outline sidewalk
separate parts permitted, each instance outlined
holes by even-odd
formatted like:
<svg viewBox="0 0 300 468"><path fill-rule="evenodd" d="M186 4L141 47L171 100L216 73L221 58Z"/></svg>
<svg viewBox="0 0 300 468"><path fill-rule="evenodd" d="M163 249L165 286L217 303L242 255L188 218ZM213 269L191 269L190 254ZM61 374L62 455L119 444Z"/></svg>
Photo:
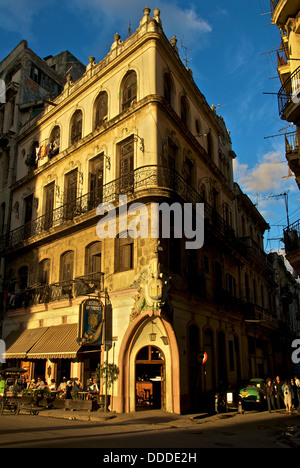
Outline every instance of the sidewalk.
<svg viewBox="0 0 300 468"><path fill-rule="evenodd" d="M172 423L173 424L190 424L194 421L204 418L214 417L215 415L206 413L188 414L181 415L172 413L169 413L162 410L149 410L126 413L107 412L97 411L76 411L61 409L51 409L41 408L38 415L42 417L47 417L71 420L101 422L109 422L118 424L127 423L154 424Z"/></svg>

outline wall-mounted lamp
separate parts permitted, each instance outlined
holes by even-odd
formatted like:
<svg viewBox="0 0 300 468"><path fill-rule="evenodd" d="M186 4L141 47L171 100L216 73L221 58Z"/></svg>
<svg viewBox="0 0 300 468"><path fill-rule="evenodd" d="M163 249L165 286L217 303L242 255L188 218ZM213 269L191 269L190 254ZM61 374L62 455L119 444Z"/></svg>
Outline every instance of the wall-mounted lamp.
<svg viewBox="0 0 300 468"><path fill-rule="evenodd" d="M168 339L166 336L162 336L161 339L164 345L168 345L169 344Z"/></svg>
<svg viewBox="0 0 300 468"><path fill-rule="evenodd" d="M149 336L150 341L156 341L156 333L150 333Z"/></svg>
<svg viewBox="0 0 300 468"><path fill-rule="evenodd" d="M156 333L153 332L153 321L152 324L152 331L149 335L150 342L151 341L156 341Z"/></svg>

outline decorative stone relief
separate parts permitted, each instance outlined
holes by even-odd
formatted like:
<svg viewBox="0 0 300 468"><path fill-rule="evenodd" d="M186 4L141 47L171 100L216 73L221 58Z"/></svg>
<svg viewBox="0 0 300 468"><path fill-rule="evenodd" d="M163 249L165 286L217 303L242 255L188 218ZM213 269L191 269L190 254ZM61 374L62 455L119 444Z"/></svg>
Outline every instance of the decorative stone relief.
<svg viewBox="0 0 300 468"><path fill-rule="evenodd" d="M166 302L170 285L170 278L165 273L161 272L161 268L158 259L153 259L146 268L143 269L130 286L131 288L138 287L138 294L135 298L135 303L129 320L132 321L145 309L152 309L153 313L161 308Z"/></svg>

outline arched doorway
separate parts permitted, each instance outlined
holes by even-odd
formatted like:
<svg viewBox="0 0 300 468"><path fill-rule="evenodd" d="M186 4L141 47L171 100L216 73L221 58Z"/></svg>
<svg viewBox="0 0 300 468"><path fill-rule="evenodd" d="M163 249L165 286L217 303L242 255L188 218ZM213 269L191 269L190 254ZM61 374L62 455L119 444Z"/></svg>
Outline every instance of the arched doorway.
<svg viewBox="0 0 300 468"><path fill-rule="evenodd" d="M155 346L149 345L140 349L136 356L135 364L136 386L136 410L157 409L165 409L165 358L163 352Z"/></svg>

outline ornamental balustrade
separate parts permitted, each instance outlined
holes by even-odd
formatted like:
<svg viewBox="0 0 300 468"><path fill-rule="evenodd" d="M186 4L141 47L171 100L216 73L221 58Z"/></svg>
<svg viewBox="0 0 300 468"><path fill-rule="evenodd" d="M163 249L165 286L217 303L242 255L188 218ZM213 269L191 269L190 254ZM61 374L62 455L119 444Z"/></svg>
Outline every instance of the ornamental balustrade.
<svg viewBox="0 0 300 468"><path fill-rule="evenodd" d="M129 196L143 190L148 190L148 194L152 190L162 190L166 196L175 201L175 197L186 203L204 203L205 219L205 223L212 226L214 230L224 237L230 242L236 242L235 230L222 218L213 207L209 205L197 191L176 171L169 167L153 165L141 167L127 174L104 185L101 191L94 192L90 192L77 198L70 202L66 203L19 227L0 237L0 250L17 246L19 244L31 241L38 236L42 236L52 232L56 228L69 226L71 221L80 216L95 210L99 204L108 202L117 205L119 200L118 197L125 194ZM92 216L96 216L95 211Z"/></svg>

